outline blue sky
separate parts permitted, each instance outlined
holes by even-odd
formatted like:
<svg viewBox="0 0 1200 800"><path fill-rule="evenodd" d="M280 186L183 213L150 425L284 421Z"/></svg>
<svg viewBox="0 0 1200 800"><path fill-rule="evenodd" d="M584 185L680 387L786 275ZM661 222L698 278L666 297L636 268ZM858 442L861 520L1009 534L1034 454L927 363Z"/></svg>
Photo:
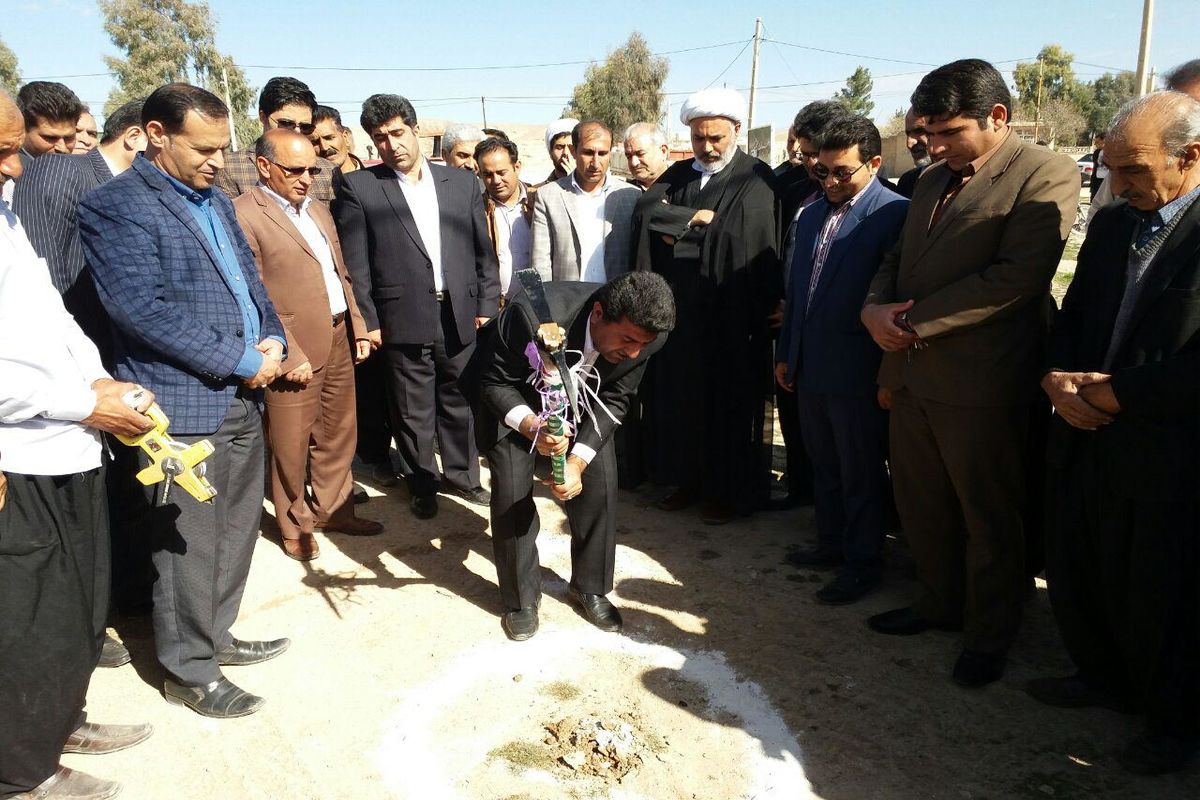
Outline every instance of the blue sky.
<svg viewBox="0 0 1200 800"><path fill-rule="evenodd" d="M761 47L757 122L785 125L803 103L832 95L859 64L869 67L875 79L875 116L882 121L901 106L929 66L968 56L990 59L1008 75L1017 59L1032 58L1044 43L1060 43L1077 57L1076 72L1089 81L1109 68L1136 67L1142 0L1007 0L990 4L933 4L860 0L854 3L704 2L587 4L512 2L417 3L350 0L338 2L209 0L218 20L217 46L244 66L252 85L259 87L274 74L292 74L306 81L321 100L356 118L360 100L377 91L397 92L412 98L420 115L479 122L479 95L488 95L488 123L540 123L557 117L585 67L584 63L523 69L452 70L447 68L537 64L599 60L638 29L657 53L723 45L669 56L672 68L666 83L676 117L683 94L712 84L748 88L754 18L761 15L769 38ZM17 54L24 79L103 73L103 54L119 55L104 33L97 5L89 0L5 0L0 36ZM1150 63L1161 71L1200 54L1200 1L1157 0ZM101 107L113 82L102 76L59 78L93 106ZM344 71L348 68L435 67L446 71ZM285 68L298 65L344 70Z"/></svg>

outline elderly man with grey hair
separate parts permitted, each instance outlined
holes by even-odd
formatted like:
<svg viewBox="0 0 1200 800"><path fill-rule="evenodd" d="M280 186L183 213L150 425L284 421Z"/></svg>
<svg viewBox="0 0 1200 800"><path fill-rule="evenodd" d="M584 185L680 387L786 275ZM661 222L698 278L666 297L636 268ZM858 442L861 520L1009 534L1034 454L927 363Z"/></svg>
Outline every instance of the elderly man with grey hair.
<svg viewBox="0 0 1200 800"><path fill-rule="evenodd" d="M441 153L446 166L477 172L477 166L474 154L475 147L486 137L483 131L472 125L459 123L449 126L441 136Z"/></svg>
<svg viewBox="0 0 1200 800"><path fill-rule="evenodd" d="M1200 534L1200 224L1200 102L1180 92L1158 92L1131 102L1119 112L1106 140L1105 154L1115 202L1099 211L1080 252L1075 276L1053 326L1043 386L1058 416L1050 440L1051 498L1047 540L1047 574L1050 598L1064 642L1078 671L1069 677L1036 679L1027 686L1031 695L1049 705L1073 708L1096 706L1144 712L1149 727L1120 753L1121 764L1136 774L1160 774L1182 769L1200 747Z"/></svg>
<svg viewBox="0 0 1200 800"><path fill-rule="evenodd" d="M634 184L644 190L649 188L670 165L670 149L664 132L657 124L649 122L639 122L631 125L626 129L624 137L624 152Z"/></svg>

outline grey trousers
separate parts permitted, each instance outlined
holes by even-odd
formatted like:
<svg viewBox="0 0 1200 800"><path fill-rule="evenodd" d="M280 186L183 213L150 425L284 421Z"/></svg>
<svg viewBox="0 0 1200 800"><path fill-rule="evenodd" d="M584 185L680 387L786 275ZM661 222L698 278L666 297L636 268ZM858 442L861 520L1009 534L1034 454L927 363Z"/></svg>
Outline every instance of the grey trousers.
<svg viewBox="0 0 1200 800"><path fill-rule="evenodd" d="M236 397L218 430L209 436L179 436L175 439L189 444L206 438L216 450L207 460L207 477L218 493L211 503L200 503L179 487L171 489L168 504L149 511L155 572L153 620L157 655L162 666L178 681L187 685L207 684L222 678L215 652L233 643L230 629L237 617L251 561L262 510L265 462L261 413L254 401ZM162 493L162 483L146 490L156 498Z"/></svg>

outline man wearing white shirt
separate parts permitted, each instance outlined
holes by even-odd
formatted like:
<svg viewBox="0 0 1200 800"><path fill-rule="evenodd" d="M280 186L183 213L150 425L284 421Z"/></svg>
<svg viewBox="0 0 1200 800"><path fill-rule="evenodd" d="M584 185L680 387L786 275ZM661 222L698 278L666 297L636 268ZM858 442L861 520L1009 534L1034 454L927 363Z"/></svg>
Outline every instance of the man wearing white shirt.
<svg viewBox="0 0 1200 800"><path fill-rule="evenodd" d="M150 726L102 726L84 722L81 715L90 675L98 660L107 610L109 555L100 430L135 436L153 426L143 412L155 398L143 390L135 410L123 398L142 387L112 380L101 364L98 352L66 312L42 258L38 257L13 212L0 200L0 610L0 762L0 796L106 798L115 795L120 786L60 767L59 755L64 752L108 752L138 743L150 735ZM24 137L21 115L10 99L0 93L0 173L11 179L21 175L18 153Z"/></svg>
<svg viewBox="0 0 1200 800"><path fill-rule="evenodd" d="M501 297L506 300L520 287L512 279L514 272L530 266L532 239L531 225L537 189L520 180L521 165L517 145L509 140L486 138L476 146L474 155L478 168L478 176L485 186L486 198L485 213L489 234L497 257Z"/></svg>
<svg viewBox="0 0 1200 800"><path fill-rule="evenodd" d="M580 352L580 363L570 365L579 391L589 397L591 412L572 419L574 430L564 435L551 435L546 428L541 399L529 380L532 370L525 351L542 320L526 292L517 292L496 321L494 335L476 352L460 381L476 415L481 447L486 451L493 477L490 519L500 595L505 609L500 623L511 640L525 640L537 633L541 586L536 540L540 527L532 493L536 456L565 455L564 483L551 486L556 499L563 501L571 532L571 573L568 595L590 623L610 633L622 628L621 614L606 597L613 587L615 551L616 458L611 439L635 395L649 358L660 349L675 323L675 305L670 288L659 275L643 272L622 275L602 286L562 281L542 285L546 309L566 331L566 350Z"/></svg>
<svg viewBox="0 0 1200 800"><path fill-rule="evenodd" d="M370 536L382 532L381 524L354 515L352 470L356 433L354 362L365 360L371 352L367 329L356 304L330 213L310 196L318 161L308 140L296 131L282 128L269 131L256 144L256 163L261 183L233 201L238 221L255 256L263 282L283 324L290 345L278 379L268 386L266 397L266 430L271 449L270 478L273 501L286 555L297 560L310 560L320 554L314 531Z"/></svg>
<svg viewBox="0 0 1200 800"><path fill-rule="evenodd" d="M584 121L572 129L572 150L576 166L570 174L540 187L534 205L531 262L544 281L557 280L602 283L631 270L633 209L642 193L635 187L609 173L613 140L612 132L600 121Z"/></svg>
<svg viewBox="0 0 1200 800"><path fill-rule="evenodd" d="M355 295L373 345L383 349L390 395L392 430L402 459L409 468L410 509L421 520L436 516L439 488L476 504L486 504L488 496L481 486L470 410L458 387L458 378L475 347L477 329L497 313L499 293L496 256L488 236L483 197L476 177L467 171L431 164L420 153L417 117L411 103L398 95L374 95L364 102L360 122L371 137L384 163L345 175L333 209ZM440 468L434 453L437 440Z"/></svg>

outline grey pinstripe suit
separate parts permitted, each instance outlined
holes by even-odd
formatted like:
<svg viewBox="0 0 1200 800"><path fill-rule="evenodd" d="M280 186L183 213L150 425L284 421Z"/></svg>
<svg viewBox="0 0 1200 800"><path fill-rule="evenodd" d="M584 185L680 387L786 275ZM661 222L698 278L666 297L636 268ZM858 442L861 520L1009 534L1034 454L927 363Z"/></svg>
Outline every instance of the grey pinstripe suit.
<svg viewBox="0 0 1200 800"><path fill-rule="evenodd" d="M582 277L580 240L576 227L576 219L579 215L572 186L573 174L543 185L538 189L533 212L531 265L538 271L544 281L580 281ZM604 257L606 277L610 279L631 270L633 232L632 221L634 207L642 194L640 190L609 173L610 192L605 201Z"/></svg>

